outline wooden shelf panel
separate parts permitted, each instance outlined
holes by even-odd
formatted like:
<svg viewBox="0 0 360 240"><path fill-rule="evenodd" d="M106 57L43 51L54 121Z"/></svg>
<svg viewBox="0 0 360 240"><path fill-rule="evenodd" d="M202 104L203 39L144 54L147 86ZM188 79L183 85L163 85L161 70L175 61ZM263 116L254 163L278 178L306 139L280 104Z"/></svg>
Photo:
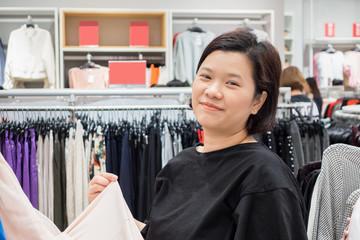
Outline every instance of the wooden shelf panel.
<svg viewBox="0 0 360 240"><path fill-rule="evenodd" d="M91 11L62 11L63 27L62 31L63 35L62 41L63 47L70 46L77 46L79 42L79 21L98 21L99 31L99 46L129 46L129 33L130 23L133 21L147 21L149 25L149 45L152 47L166 47L166 12L130 12L108 11L103 12Z"/></svg>
<svg viewBox="0 0 360 240"><path fill-rule="evenodd" d="M91 47L71 46L67 46L63 47L63 52L166 52L166 48L162 47L138 47L118 46L107 46Z"/></svg>

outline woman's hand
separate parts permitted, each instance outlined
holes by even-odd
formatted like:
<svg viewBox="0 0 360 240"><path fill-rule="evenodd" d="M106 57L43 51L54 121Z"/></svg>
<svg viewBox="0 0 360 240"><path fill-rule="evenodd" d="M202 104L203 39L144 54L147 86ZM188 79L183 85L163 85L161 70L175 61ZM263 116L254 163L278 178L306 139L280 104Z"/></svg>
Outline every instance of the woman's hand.
<svg viewBox="0 0 360 240"><path fill-rule="evenodd" d="M348 240L349 234L349 227L351 219L350 218L346 218L348 219L346 220L348 225L347 226L345 230L344 229L343 238L342 236L341 240Z"/></svg>
<svg viewBox="0 0 360 240"><path fill-rule="evenodd" d="M112 182L117 181L117 176L113 174L105 172L103 172L96 176L90 181L88 191L88 200L90 203L111 183Z"/></svg>

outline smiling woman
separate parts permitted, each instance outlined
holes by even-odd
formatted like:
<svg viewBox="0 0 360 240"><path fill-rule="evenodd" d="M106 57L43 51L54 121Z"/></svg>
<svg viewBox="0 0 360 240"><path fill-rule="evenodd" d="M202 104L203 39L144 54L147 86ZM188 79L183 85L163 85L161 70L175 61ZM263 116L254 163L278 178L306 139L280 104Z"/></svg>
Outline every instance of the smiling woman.
<svg viewBox="0 0 360 240"><path fill-rule="evenodd" d="M139 224L139 228L147 240L158 239L182 240L187 239L228 240L237 239L298 240L307 239L304 220L306 212L301 193L294 177L285 163L263 144L257 142L251 135L269 130L274 124L276 111L281 65L279 55L273 46L267 41L258 41L257 37L250 32L243 30L238 30L218 36L205 49L200 59L192 89L192 106L197 119L204 129L204 144L186 149L170 160L158 175L155 184L155 195L146 226ZM90 185L106 185L111 181L111 174L93 178ZM89 199L93 199L99 192L89 191Z"/></svg>

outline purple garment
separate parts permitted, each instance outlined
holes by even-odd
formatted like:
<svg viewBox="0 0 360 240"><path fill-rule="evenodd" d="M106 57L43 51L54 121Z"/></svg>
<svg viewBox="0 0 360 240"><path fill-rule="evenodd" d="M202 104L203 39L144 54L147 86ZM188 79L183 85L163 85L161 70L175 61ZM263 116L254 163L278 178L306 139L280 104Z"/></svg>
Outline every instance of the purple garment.
<svg viewBox="0 0 360 240"><path fill-rule="evenodd" d="M29 146L28 135L28 131L25 131L24 135L23 154L23 180L22 182L23 190L26 195L29 199L30 201L30 184L29 165Z"/></svg>
<svg viewBox="0 0 360 240"><path fill-rule="evenodd" d="M0 135L0 152L3 156L4 155L3 148L3 137L4 136Z"/></svg>
<svg viewBox="0 0 360 240"><path fill-rule="evenodd" d="M18 180L21 185L22 183L22 146L20 136L17 136L16 141L16 159L17 163L16 164L16 169L15 173Z"/></svg>
<svg viewBox="0 0 360 240"><path fill-rule="evenodd" d="M30 200L34 208L38 209L38 177L37 172L36 153L36 146L35 131L34 129L30 129L30 136L31 138L30 143L31 143L30 154Z"/></svg>
<svg viewBox="0 0 360 240"><path fill-rule="evenodd" d="M15 174L16 168L16 154L15 143L13 137L13 132L10 132L9 136L9 140L11 151L12 168Z"/></svg>
<svg viewBox="0 0 360 240"><path fill-rule="evenodd" d="M11 151L10 141L8 137L9 136L9 132L7 131L5 131L5 146L4 157L7 162L12 169L13 169L13 162L12 158Z"/></svg>

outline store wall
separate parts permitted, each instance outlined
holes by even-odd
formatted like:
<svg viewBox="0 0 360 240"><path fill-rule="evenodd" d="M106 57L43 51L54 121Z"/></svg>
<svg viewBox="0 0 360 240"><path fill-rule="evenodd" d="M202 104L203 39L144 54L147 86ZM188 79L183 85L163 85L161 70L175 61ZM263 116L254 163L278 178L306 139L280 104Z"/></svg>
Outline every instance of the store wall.
<svg viewBox="0 0 360 240"><path fill-rule="evenodd" d="M297 67L301 70L303 71L303 64L304 42L304 34L303 34L305 29L303 27L303 1L295 0L284 0L284 7L285 13L290 13L293 15L294 27L293 31L294 41L293 51L294 53L293 59L293 63L292 65Z"/></svg>
<svg viewBox="0 0 360 240"><path fill-rule="evenodd" d="M281 57L283 54L283 29L284 19L283 15L284 9L284 0L250 0L252 1L244 0L225 0L221 1L205 0L157 0L153 1L143 0L67 0L33 0L30 2L27 0L1 0L1 7L55 7L60 8L65 7L88 8L120 8L143 9L209 9L252 10L274 10L275 14L275 40L274 44L278 49Z"/></svg>

